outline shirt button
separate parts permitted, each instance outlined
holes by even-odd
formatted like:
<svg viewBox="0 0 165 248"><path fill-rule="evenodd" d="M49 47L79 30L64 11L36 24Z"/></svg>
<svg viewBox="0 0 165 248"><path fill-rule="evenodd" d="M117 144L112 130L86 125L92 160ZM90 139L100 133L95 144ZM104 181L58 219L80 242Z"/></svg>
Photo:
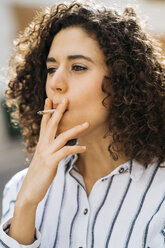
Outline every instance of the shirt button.
<svg viewBox="0 0 165 248"><path fill-rule="evenodd" d="M123 173L125 171L123 167L122 166L119 170L119 173Z"/></svg>
<svg viewBox="0 0 165 248"><path fill-rule="evenodd" d="M107 180L107 178L105 178L101 180L103 182Z"/></svg>
<svg viewBox="0 0 165 248"><path fill-rule="evenodd" d="M84 211L84 215L86 215L88 213L88 209L85 209ZM80 248L81 248L81 247L80 246Z"/></svg>

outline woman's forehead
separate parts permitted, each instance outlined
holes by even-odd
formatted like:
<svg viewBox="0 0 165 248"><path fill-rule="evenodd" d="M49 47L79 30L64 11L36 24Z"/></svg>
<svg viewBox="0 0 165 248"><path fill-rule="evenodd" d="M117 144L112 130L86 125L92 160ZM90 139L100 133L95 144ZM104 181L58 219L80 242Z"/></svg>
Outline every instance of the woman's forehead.
<svg viewBox="0 0 165 248"><path fill-rule="evenodd" d="M103 53L99 47L97 41L90 37L82 28L78 27L68 27L70 28L62 29L54 38L49 52L49 56L56 57L64 55L67 57L70 55L77 55L81 54L84 56L89 57L94 60L104 60L104 56Z"/></svg>

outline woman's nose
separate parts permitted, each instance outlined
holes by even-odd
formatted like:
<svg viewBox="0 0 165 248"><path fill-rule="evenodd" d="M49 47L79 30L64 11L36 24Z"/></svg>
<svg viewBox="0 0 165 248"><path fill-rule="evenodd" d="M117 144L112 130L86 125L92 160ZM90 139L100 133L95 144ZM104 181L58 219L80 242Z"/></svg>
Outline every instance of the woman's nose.
<svg viewBox="0 0 165 248"><path fill-rule="evenodd" d="M67 80L68 80L66 74L67 73L63 70L57 70L51 79L50 86L52 89L54 91L58 93L65 93L67 91L68 87Z"/></svg>

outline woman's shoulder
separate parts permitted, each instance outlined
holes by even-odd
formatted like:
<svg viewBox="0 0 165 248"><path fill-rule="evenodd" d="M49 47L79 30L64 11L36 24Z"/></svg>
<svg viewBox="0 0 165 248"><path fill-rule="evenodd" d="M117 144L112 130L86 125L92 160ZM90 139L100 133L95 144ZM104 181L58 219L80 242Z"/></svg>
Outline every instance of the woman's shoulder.
<svg viewBox="0 0 165 248"><path fill-rule="evenodd" d="M13 188L15 185L18 190L21 183L22 183L24 178L25 178L26 174L27 174L28 168L26 168L22 170L13 175L10 180L6 183L5 188L6 189Z"/></svg>
<svg viewBox="0 0 165 248"><path fill-rule="evenodd" d="M24 179L27 173L28 168L26 168L18 172L14 175L11 178L6 184L4 187L2 201L4 203L9 202L16 199L16 197L20 189Z"/></svg>
<svg viewBox="0 0 165 248"><path fill-rule="evenodd" d="M11 217L12 217L14 211L14 207L18 193L20 189L27 172L28 168L26 168L18 172L13 176L12 177L6 184L4 188L2 200L2 210L1 223L5 221Z"/></svg>

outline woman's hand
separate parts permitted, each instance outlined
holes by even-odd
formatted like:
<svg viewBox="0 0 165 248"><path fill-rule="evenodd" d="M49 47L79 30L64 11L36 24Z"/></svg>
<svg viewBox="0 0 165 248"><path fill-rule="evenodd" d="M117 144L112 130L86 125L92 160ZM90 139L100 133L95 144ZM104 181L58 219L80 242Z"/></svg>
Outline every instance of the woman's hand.
<svg viewBox="0 0 165 248"><path fill-rule="evenodd" d="M34 243L35 229L35 222L36 210L39 203L44 197L49 187L53 180L56 175L58 163L65 157L70 154L77 153L81 153L85 151L83 147L75 145L76 146L64 146L68 141L76 137L88 128L89 124L76 126L62 133L55 139L59 123L66 109L68 103L67 99L60 104L59 104L55 112L52 116L50 115L44 115L41 122L41 126L39 139L34 156L30 165L28 171L16 200L15 208L13 217L10 228L8 234L10 236L21 244L28 245ZM45 105L45 110L52 108L52 102L47 98Z"/></svg>
<svg viewBox="0 0 165 248"><path fill-rule="evenodd" d="M18 195L16 203L21 203L21 205L27 203L33 206L37 206L39 202L43 199L49 187L53 180L56 175L58 163L65 157L70 154L77 153L81 153L85 151L85 147L76 145L72 146L64 146L69 140L77 137L81 133L87 129L89 125L88 123L81 125L76 126L62 133L57 137L55 138L59 123L63 116L68 104L68 100L66 97L63 102L59 104L56 110L53 115L47 114L42 117L40 133L39 141L37 145L35 153L20 191ZM44 110L52 109L52 103L50 99L46 99Z"/></svg>

